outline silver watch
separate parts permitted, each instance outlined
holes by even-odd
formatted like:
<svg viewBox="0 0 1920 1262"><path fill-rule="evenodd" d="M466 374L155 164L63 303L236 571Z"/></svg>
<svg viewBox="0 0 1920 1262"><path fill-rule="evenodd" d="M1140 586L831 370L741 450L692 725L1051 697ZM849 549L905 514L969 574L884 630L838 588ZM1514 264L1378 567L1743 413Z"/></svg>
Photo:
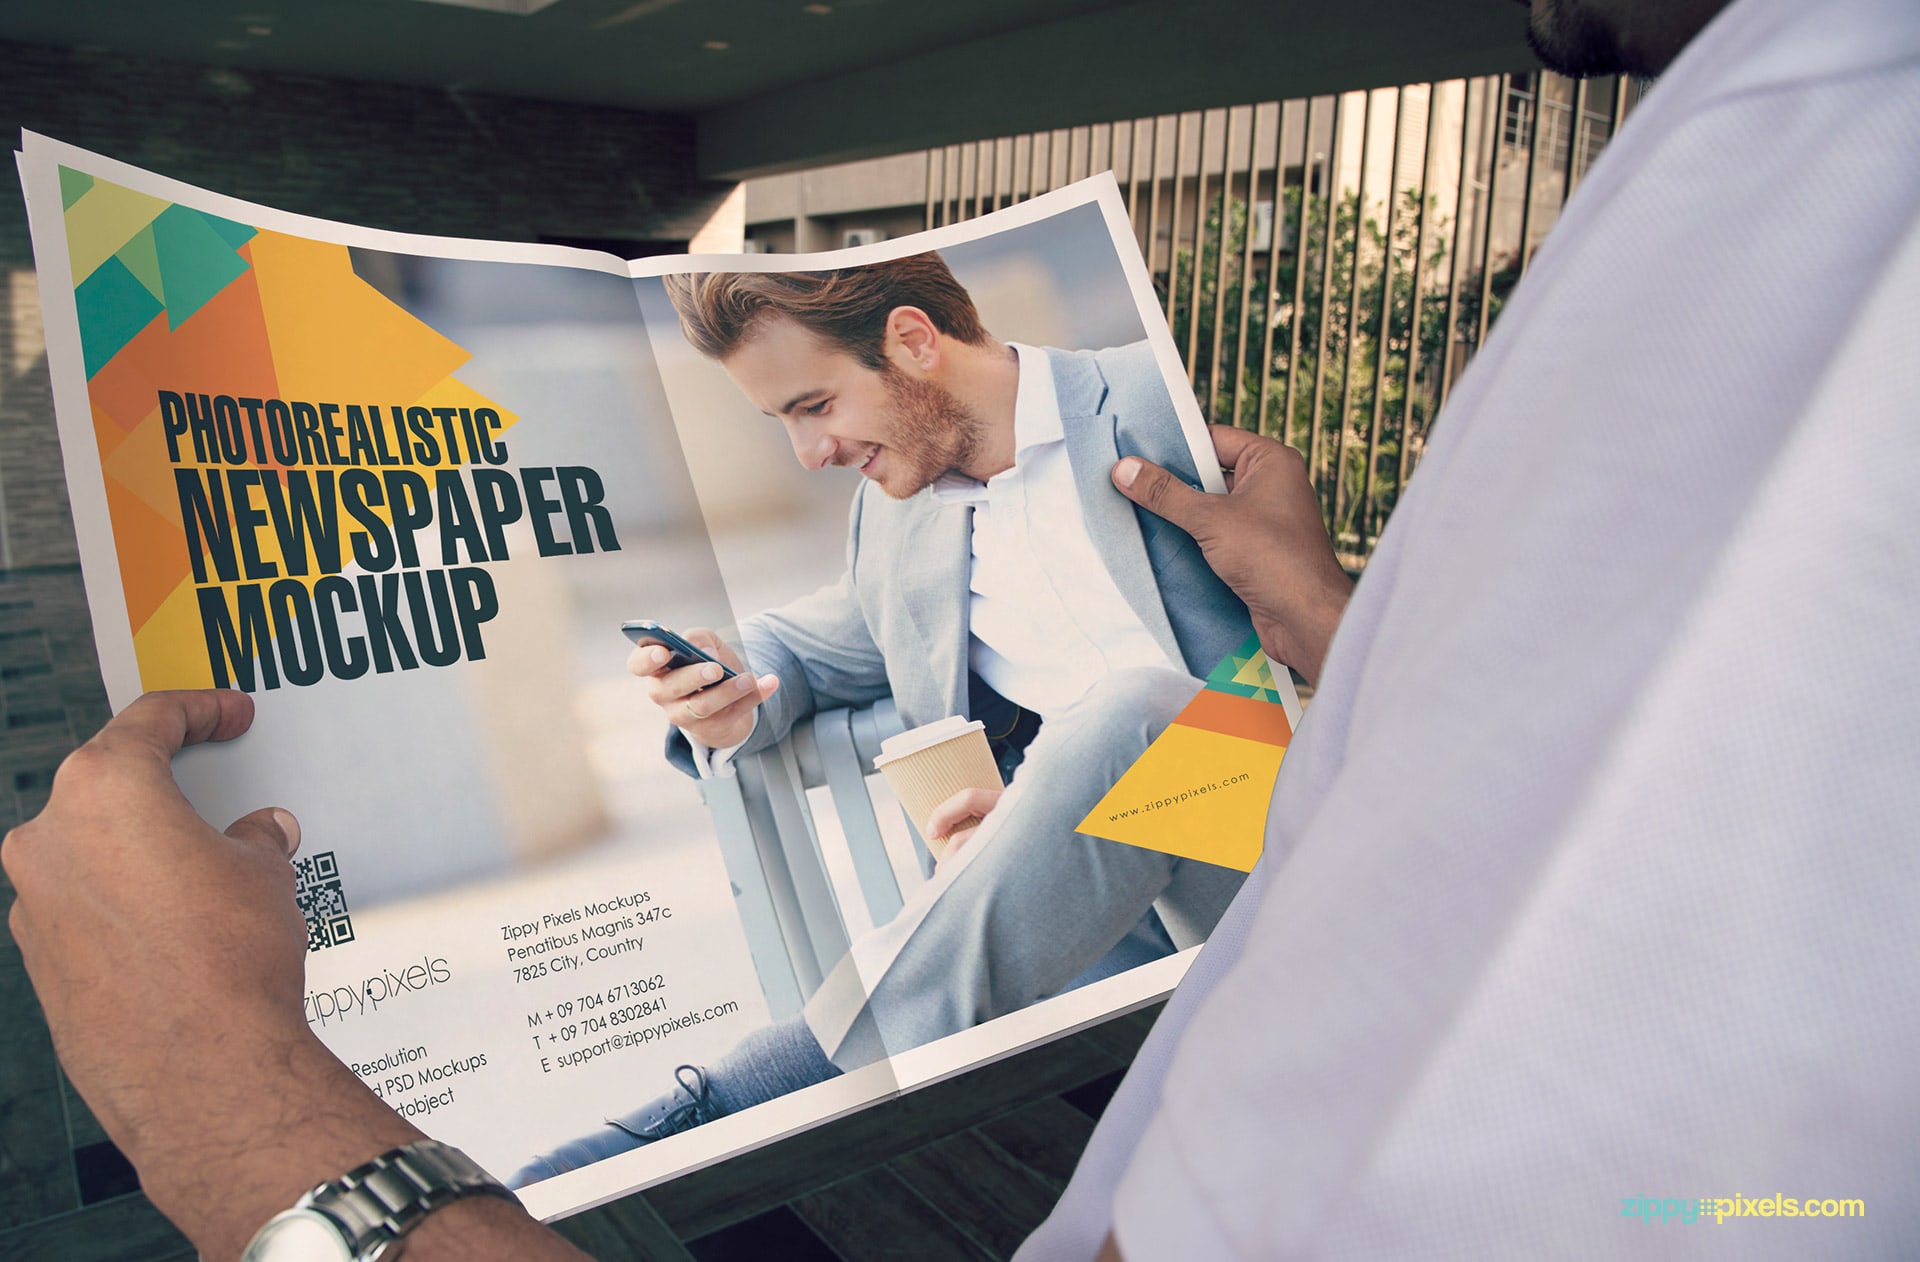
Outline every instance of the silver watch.
<svg viewBox="0 0 1920 1262"><path fill-rule="evenodd" d="M513 1200L515 1196L457 1148L425 1138L394 1149L306 1193L294 1207L274 1217L256 1233L243 1255L242 1262L373 1262L398 1256L397 1242L433 1210L467 1195L491 1195Z"/></svg>

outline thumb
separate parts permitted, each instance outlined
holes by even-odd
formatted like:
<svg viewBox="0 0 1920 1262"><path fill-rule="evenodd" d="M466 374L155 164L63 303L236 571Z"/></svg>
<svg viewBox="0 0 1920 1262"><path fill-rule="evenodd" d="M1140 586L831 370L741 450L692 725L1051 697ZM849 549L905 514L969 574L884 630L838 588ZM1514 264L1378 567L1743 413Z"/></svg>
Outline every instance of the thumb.
<svg viewBox="0 0 1920 1262"><path fill-rule="evenodd" d="M257 810L236 820L226 831L227 836L246 843L269 846L290 859L297 850L300 839L300 827L295 817L286 809L274 807Z"/></svg>
<svg viewBox="0 0 1920 1262"><path fill-rule="evenodd" d="M1187 485L1161 467L1137 457L1128 456L1114 466L1112 477L1117 488L1133 502L1193 533L1200 517L1208 508L1212 497Z"/></svg>

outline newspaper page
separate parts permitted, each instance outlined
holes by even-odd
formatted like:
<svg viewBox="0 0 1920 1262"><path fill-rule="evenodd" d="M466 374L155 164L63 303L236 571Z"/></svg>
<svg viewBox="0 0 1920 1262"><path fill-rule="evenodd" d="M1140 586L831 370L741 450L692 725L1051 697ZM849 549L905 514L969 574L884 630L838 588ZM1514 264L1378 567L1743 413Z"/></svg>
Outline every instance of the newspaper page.
<svg viewBox="0 0 1920 1262"><path fill-rule="evenodd" d="M516 1185L531 1210L556 1218L1149 1002L1169 990L1253 859L1267 795L1299 705L1187 538L1135 510L1106 480L1119 455L1142 454L1215 491L1221 477L1110 177L917 237L822 256L626 259L569 248L428 238L331 223L244 203L28 133L19 159L35 242L58 422L102 673L116 710L150 688L239 687L254 696L258 717L242 740L183 752L175 771L191 802L215 822L279 804L302 821L297 889L308 930L306 1020L387 1103ZM638 620L701 640L714 627L747 681L773 680L736 749L687 739L715 689L659 705L629 669ZM869 351L808 327L788 346L753 324L737 346L714 343L713 310L878 284L937 282ZM914 731L942 723L974 729L1001 777L942 857L912 783ZM807 1050L756 1094L730 1085L763 1046Z"/></svg>

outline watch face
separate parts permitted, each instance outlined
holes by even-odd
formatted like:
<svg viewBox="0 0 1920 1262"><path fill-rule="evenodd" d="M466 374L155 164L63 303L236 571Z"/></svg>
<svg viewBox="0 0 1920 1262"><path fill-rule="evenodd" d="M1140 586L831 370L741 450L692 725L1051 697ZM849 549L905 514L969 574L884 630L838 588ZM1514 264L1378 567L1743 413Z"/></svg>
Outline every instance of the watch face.
<svg viewBox="0 0 1920 1262"><path fill-rule="evenodd" d="M312 1210L294 1209L275 1217L257 1234L245 1253L241 1262L354 1262L355 1254L343 1237L340 1228L324 1216Z"/></svg>

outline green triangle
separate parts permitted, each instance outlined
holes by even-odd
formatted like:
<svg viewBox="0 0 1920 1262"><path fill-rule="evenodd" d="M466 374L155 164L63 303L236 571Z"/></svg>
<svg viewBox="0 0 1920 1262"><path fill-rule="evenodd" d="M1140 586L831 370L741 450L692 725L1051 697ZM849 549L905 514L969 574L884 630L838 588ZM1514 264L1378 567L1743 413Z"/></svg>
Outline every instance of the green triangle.
<svg viewBox="0 0 1920 1262"><path fill-rule="evenodd" d="M93 185L95 179L92 175L62 166L58 170L61 190L63 211L73 206Z"/></svg>
<svg viewBox="0 0 1920 1262"><path fill-rule="evenodd" d="M90 379L161 312L161 303L116 256L109 258L76 287L74 295L86 372Z"/></svg>
<svg viewBox="0 0 1920 1262"><path fill-rule="evenodd" d="M171 206L153 221L152 227L170 329L177 329L229 283L248 270L248 263L236 254L234 244L222 230L240 226L180 205Z"/></svg>
<svg viewBox="0 0 1920 1262"><path fill-rule="evenodd" d="M159 300L164 301L164 294L157 250L151 225L130 239L115 255L142 284Z"/></svg>

